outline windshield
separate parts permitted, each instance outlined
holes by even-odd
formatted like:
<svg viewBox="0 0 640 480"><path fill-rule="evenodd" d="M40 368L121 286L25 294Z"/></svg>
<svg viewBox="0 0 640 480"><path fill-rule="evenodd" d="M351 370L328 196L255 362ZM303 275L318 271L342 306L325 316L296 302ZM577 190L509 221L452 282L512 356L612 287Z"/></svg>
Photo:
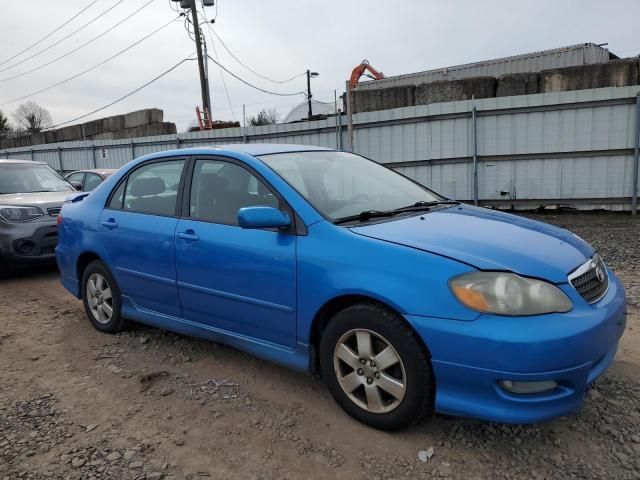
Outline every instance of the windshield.
<svg viewBox="0 0 640 480"><path fill-rule="evenodd" d="M360 214L365 211L389 211L424 202L436 202L442 200L441 197L403 176L375 162L360 156L345 152L327 151L314 151L264 155L259 158L280 175L326 217L334 221Z"/></svg>
<svg viewBox="0 0 640 480"><path fill-rule="evenodd" d="M4 164L0 163L0 194L70 191L74 190L72 186L47 165L41 164L19 163L11 164L13 163Z"/></svg>

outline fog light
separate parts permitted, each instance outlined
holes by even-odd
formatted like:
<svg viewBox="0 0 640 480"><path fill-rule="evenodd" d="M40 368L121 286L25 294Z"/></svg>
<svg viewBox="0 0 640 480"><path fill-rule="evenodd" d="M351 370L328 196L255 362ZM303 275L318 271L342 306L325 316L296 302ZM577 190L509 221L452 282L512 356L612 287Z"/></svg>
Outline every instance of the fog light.
<svg viewBox="0 0 640 480"><path fill-rule="evenodd" d="M550 380L545 381L527 382L503 380L498 383L503 389L509 392L519 394L531 394L543 392L555 389L558 385L556 381Z"/></svg>
<svg viewBox="0 0 640 480"><path fill-rule="evenodd" d="M23 240L16 242L16 248L20 254L27 254L31 252L34 248L35 246L34 242L33 242L29 240Z"/></svg>

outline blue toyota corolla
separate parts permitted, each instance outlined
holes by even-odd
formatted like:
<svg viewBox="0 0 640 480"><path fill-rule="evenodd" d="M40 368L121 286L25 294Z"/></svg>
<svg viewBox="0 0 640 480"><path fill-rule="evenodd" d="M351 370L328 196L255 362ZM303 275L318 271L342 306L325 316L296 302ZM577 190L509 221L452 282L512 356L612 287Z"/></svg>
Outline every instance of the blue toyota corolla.
<svg viewBox="0 0 640 480"><path fill-rule="evenodd" d="M450 201L390 169L358 155L308 146L254 144L177 150L148 155L130 162L91 193L76 194L65 203L60 216L57 258L65 288L83 301L90 322L101 332L115 333L132 321L218 341L286 366L321 375L338 404L356 419L380 429L399 429L434 412L514 423L539 422L580 408L587 388L612 362L625 325L626 307L623 286L590 245L568 231L531 220Z"/></svg>

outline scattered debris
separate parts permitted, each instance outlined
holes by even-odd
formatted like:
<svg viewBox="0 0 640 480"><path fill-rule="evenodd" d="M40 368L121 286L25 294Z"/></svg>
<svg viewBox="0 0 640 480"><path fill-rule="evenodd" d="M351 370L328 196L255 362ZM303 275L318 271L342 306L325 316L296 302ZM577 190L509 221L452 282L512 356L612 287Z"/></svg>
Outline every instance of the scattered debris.
<svg viewBox="0 0 640 480"><path fill-rule="evenodd" d="M148 390L156 380L162 377L166 377L169 375L168 372L163 370L164 371L159 371L139 376L140 392L144 392Z"/></svg>
<svg viewBox="0 0 640 480"><path fill-rule="evenodd" d="M213 379L210 379L198 384L190 384L191 388L189 396L189 399L199 398L199 394L205 394L211 398L234 399L239 397L239 384L227 380L217 381Z"/></svg>
<svg viewBox="0 0 640 480"><path fill-rule="evenodd" d="M426 450L420 450L418 453L418 458L421 462L425 463L430 461L433 456L435 452L434 447L430 447Z"/></svg>
<svg viewBox="0 0 640 480"><path fill-rule="evenodd" d="M84 427L86 433L90 432L96 429L100 424L89 424Z"/></svg>

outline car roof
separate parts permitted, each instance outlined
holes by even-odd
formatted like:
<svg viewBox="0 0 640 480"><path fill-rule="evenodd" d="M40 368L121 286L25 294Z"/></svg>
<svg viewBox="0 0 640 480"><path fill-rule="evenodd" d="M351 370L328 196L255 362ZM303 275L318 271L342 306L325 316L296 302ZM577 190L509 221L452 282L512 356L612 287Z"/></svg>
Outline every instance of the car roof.
<svg viewBox="0 0 640 480"><path fill-rule="evenodd" d="M321 147L305 145L289 144L277 144L256 143L252 144L224 144L201 147L182 148L178 151L185 154L211 154L218 150L234 151L251 155L256 156L271 154L292 152L309 151L330 151L333 149ZM167 154L175 154L176 150L161 152Z"/></svg>
<svg viewBox="0 0 640 480"><path fill-rule="evenodd" d="M40 164L40 165L44 164L44 162L16 159L0 159L0 164L32 164L30 163L36 164Z"/></svg>
<svg viewBox="0 0 640 480"><path fill-rule="evenodd" d="M119 169L112 169L106 168L104 169L83 169L74 171L69 174L70 175L76 173L96 173L101 175L108 174L112 174L118 170Z"/></svg>

